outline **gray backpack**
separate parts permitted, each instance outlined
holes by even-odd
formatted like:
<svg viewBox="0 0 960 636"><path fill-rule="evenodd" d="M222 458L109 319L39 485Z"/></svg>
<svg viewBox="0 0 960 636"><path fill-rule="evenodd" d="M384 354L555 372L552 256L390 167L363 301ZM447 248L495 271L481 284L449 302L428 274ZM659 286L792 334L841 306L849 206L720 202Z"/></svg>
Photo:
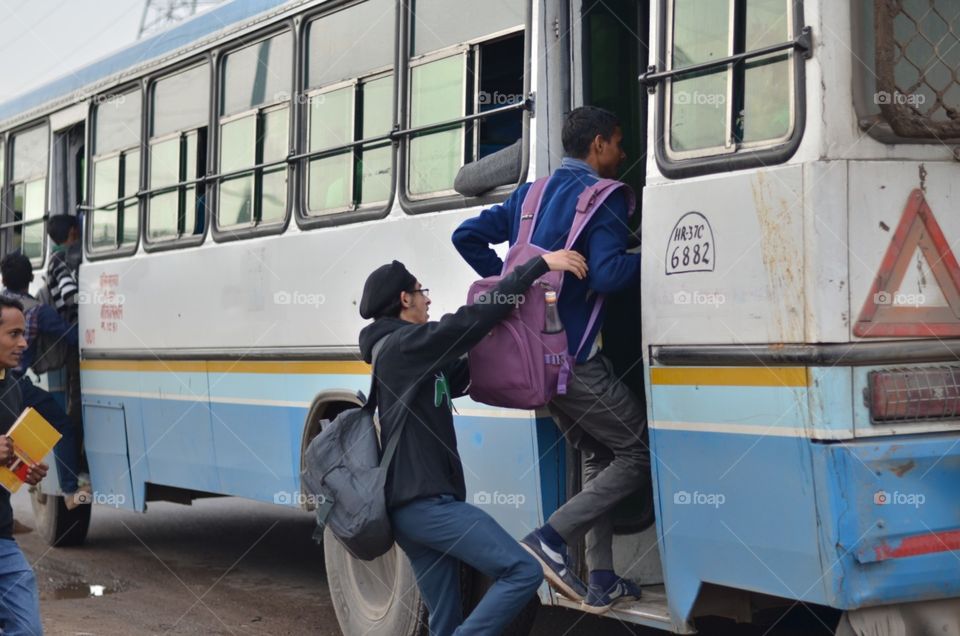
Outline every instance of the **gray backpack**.
<svg viewBox="0 0 960 636"><path fill-rule="evenodd" d="M63 337L55 337L38 331L33 335L36 343L33 362L30 368L39 375L51 371L57 370L65 366L69 352L69 345ZM36 298L25 296L17 296L24 306L24 313L31 311L39 311L38 306L45 304L54 307L48 288L45 286L39 290Z"/></svg>
<svg viewBox="0 0 960 636"><path fill-rule="evenodd" d="M313 537L321 537L324 526L329 526L333 534L354 557L363 560L374 560L391 549L394 539L386 505L385 488L387 472L397 447L405 419L401 419L388 442L380 459L378 437L374 416L377 406L376 357L388 335L374 346L374 372L371 379L370 396L362 407L343 411L332 421L324 423L322 430L308 445L302 477L309 494L320 502L317 507L318 528Z"/></svg>

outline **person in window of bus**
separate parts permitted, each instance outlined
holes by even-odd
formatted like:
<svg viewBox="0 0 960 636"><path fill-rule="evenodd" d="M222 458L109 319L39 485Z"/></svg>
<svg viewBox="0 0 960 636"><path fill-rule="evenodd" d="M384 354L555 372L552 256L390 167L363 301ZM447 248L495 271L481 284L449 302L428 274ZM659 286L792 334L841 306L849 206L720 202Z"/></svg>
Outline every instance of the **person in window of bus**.
<svg viewBox="0 0 960 636"><path fill-rule="evenodd" d="M78 323L78 270L82 255L81 231L78 217L65 214L51 216L47 222L47 234L54 244L49 261L46 274L46 283L54 306L64 321L72 325ZM69 351L66 364L66 374L67 412L75 430L82 430L82 416L79 359L79 347L72 347Z"/></svg>
<svg viewBox="0 0 960 636"><path fill-rule="evenodd" d="M32 265L28 257L19 252L13 252L0 260L0 273L4 287L3 294L18 300L24 307L26 349L21 356L19 364L11 373L18 378L24 406L34 408L61 433L62 437L53 450L57 461L59 485L64 495L64 503L69 510L83 503L90 503L91 497L89 484L79 485L78 478L80 471L80 445L77 433L65 411L50 393L33 384L26 372L33 363L38 352L37 338L42 334L56 341L63 339L68 346L76 348L78 344L77 324L68 325L51 306L43 304L29 294L29 286L34 278Z"/></svg>
<svg viewBox="0 0 960 636"><path fill-rule="evenodd" d="M14 523L9 491L0 486L0 630L4 634L41 635L43 631L40 615L38 590L35 575L12 535ZM10 371L17 367L27 346L24 334L25 327L22 303L12 298L0 295L0 433L0 465L10 466L15 459L13 444L5 434L21 414L23 407L18 381ZM40 463L29 469L25 482L30 485L38 484L47 473L47 465Z"/></svg>
<svg viewBox="0 0 960 636"><path fill-rule="evenodd" d="M584 610L600 614L620 599L640 598L639 586L614 574L612 552L614 506L650 479L649 451L643 439L646 420L644 408L638 398L617 378L609 360L600 352L601 314L579 356L565 395L557 395L547 406L567 440L584 455L583 489L552 515L546 524L525 536L522 544L540 560L549 582L563 594L583 602ZM569 112L561 134L565 156L545 187L531 243L547 249L565 245L579 194L600 178L614 178L625 155L621 148L622 132L617 116L600 108L585 106ZM598 295L613 293L639 284L641 255L627 252L629 232L627 195L621 189L615 191L587 225L573 248L586 257L590 274L582 280L566 275L557 306L568 337L570 355L576 353ZM503 263L490 245L516 241L522 204L530 184L521 185L504 203L483 211L478 217L464 221L451 237L457 250L481 277L500 274ZM585 535L589 584L586 588L568 566L567 547Z"/></svg>
<svg viewBox="0 0 960 636"><path fill-rule="evenodd" d="M360 332L359 343L364 360L370 363L375 345L383 340L376 364L381 435L384 446L402 421L404 426L386 481L386 498L396 541L409 558L428 611L431 636L499 634L531 598L543 579L540 565L485 512L465 502L465 482L451 412L451 399L465 394L470 376L464 356L494 325L509 314L515 305L506 302L465 306L437 321L428 321L429 293L398 260L372 271L365 283L359 308L362 318L375 320ZM528 261L502 280L491 298L509 300L509 296L522 293L548 270L565 271L580 279L586 275L586 265L582 255L562 249ZM459 577L462 561L495 581L465 622L462 617Z"/></svg>

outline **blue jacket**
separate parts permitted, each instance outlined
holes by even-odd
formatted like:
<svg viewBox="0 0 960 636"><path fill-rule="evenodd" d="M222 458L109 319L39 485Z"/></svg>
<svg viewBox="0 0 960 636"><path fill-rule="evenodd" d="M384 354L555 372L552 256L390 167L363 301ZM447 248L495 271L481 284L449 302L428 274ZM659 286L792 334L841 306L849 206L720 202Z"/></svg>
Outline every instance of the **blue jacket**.
<svg viewBox="0 0 960 636"><path fill-rule="evenodd" d="M626 253L628 235L627 196L620 189L610 196L589 222L573 247L586 257L589 269L588 277L582 281L570 273L566 273L558 303L558 309L568 337L569 352L574 355L586 328L597 294L611 293L639 284L641 255ZM456 249L481 277L500 275L503 263L490 246L507 241L512 245L517 241L522 203L530 184L526 183L516 189L505 202L485 210L479 216L465 221L455 231L452 238ZM564 158L560 168L554 172L544 191L532 239L533 244L551 251L564 248L572 223L577 199L584 189L597 181L598 177L589 165L580 160ZM578 357L578 363L587 359L603 320L602 312Z"/></svg>

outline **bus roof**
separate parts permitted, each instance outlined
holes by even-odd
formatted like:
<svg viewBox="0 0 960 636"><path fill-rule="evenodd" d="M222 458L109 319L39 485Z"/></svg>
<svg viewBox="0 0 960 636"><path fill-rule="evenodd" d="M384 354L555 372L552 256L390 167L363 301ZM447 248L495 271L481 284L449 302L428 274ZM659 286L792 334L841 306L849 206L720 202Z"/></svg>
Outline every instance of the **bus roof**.
<svg viewBox="0 0 960 636"><path fill-rule="evenodd" d="M26 93L0 104L0 123L58 98L65 96L118 73L169 53L236 23L241 22L286 3L290 0L232 0L194 17L174 27L131 45Z"/></svg>

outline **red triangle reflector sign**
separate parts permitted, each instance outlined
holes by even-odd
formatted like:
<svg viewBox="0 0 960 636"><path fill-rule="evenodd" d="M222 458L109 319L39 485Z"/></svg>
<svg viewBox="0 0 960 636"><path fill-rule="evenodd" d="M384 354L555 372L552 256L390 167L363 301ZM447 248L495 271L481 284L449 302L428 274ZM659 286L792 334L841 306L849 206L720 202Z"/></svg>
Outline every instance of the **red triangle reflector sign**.
<svg viewBox="0 0 960 636"><path fill-rule="evenodd" d="M960 267L921 190L916 188L910 195L907 205L853 330L854 335L861 337L905 337L960 336ZM903 305L897 301L899 291L909 267L914 263L913 255L919 250L925 260L947 304L938 306L925 306L921 301Z"/></svg>

